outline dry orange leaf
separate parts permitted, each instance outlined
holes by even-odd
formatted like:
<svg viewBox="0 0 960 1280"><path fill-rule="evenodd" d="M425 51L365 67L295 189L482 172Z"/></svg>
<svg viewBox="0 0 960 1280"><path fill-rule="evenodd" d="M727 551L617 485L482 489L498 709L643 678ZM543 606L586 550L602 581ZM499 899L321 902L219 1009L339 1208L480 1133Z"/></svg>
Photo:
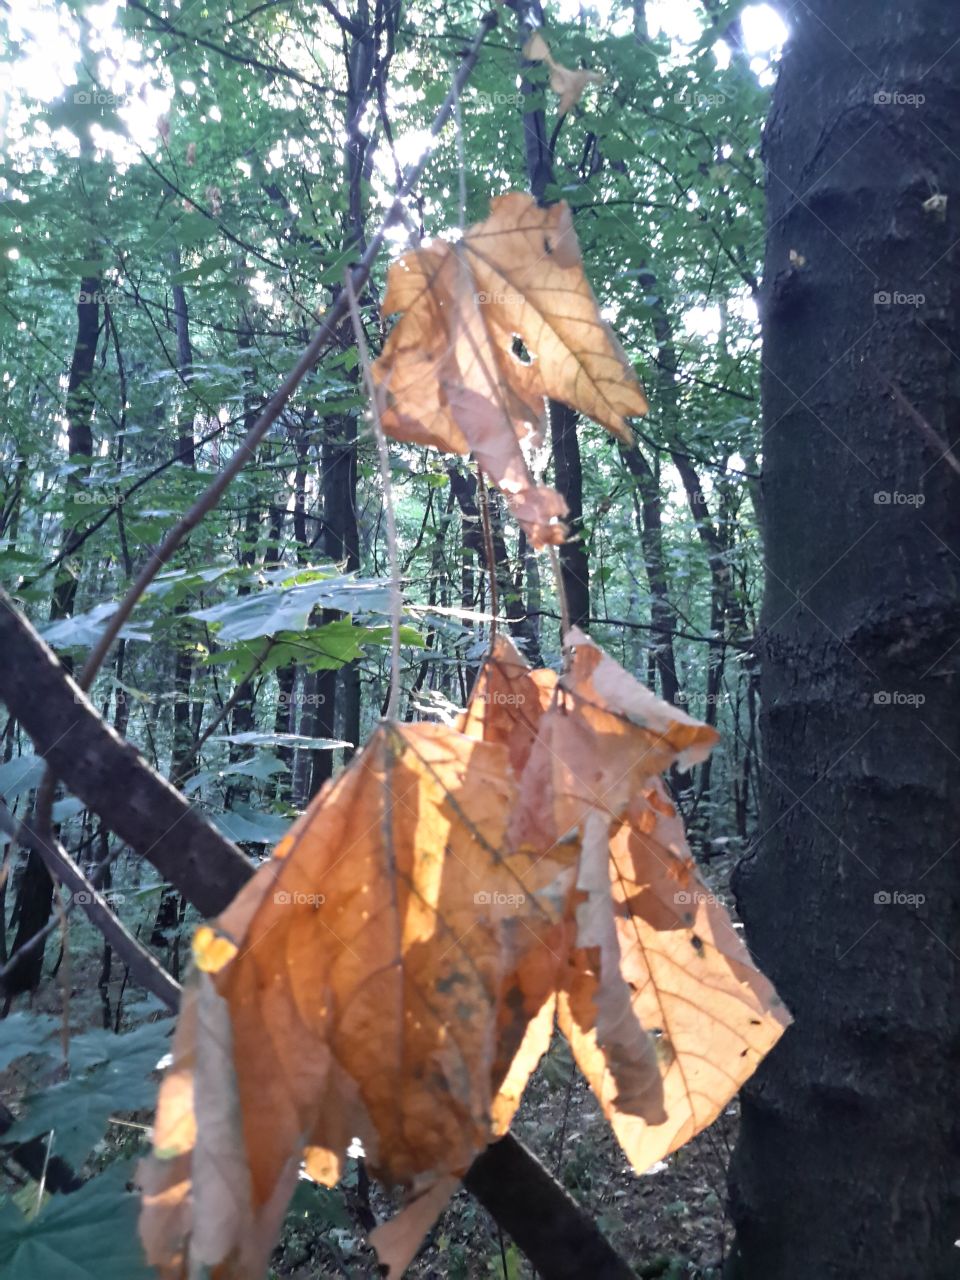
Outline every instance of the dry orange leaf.
<svg viewBox="0 0 960 1280"><path fill-rule="evenodd" d="M549 46L541 32L537 31L532 34L524 46L523 54L529 61L544 61L550 69L550 85L552 90L560 96L558 115L563 116L578 102L589 84L602 82L604 78L601 73L580 69L574 70L566 67L554 60Z"/></svg>
<svg viewBox="0 0 960 1280"><path fill-rule="evenodd" d="M563 203L541 208L529 194L511 193L493 200L488 220L468 228L456 245L438 240L401 258L390 267L384 313L401 315L372 370L382 398L381 419L385 431L397 439L434 446L446 452L473 453L482 468L504 493L516 517L536 546L562 541L565 505L555 490L533 483L521 442L538 443L542 436L545 397L556 399L591 417L627 443L632 439L625 418L646 414L647 400L613 332L601 316L584 270L569 207ZM518 339L526 349L526 362L516 353Z"/></svg>
<svg viewBox="0 0 960 1280"><path fill-rule="evenodd" d="M143 1164L141 1236L163 1280L182 1280L207 1266L214 1280L260 1280L300 1171L329 1186L338 1180L349 1143L359 1138L374 1174L409 1193L407 1208L372 1237L391 1277L401 1274L461 1175L490 1140L508 1129L527 1081L559 1024L634 1167L642 1171L712 1121L789 1021L716 902L704 891L687 852L683 830L657 775L672 765L704 759L716 732L656 698L580 632L568 635L565 672L533 671L509 640L498 636L458 726L382 724L362 753L318 798L218 920L196 931L194 973L187 989L170 1067L161 1089L152 1158Z"/></svg>
<svg viewBox="0 0 960 1280"><path fill-rule="evenodd" d="M790 1018L769 981L756 968L723 907L698 876L687 847L682 825L659 779L633 798L626 819L610 841L609 871L620 954L620 974L631 994L634 1018L653 1038L661 1083L662 1113L660 1118L626 1104L617 1096L620 1084L600 1043L593 1006L604 978L574 951L566 989L560 994L558 1022L635 1171L642 1172L691 1139L714 1120L789 1026Z"/></svg>
<svg viewBox="0 0 960 1280"><path fill-rule="evenodd" d="M157 1151L147 1170L143 1236L164 1276L179 1276L196 1261L214 1267L214 1275L240 1280L261 1276L304 1155L311 1176L332 1185L352 1138L360 1138L374 1174L419 1195L449 1175L461 1175L494 1134L498 1005L513 995L509 977L539 938L530 926L562 920L573 871L571 859L533 859L504 847L504 829L515 796L505 748L434 725L380 727L360 757L315 801L270 862L261 868L218 922L197 932L199 1020L190 1014L173 1070L161 1090ZM173 1237L158 1245L157 1214L171 1222L170 1188L184 1186L182 1156L192 1151L192 1198Z"/></svg>
<svg viewBox="0 0 960 1280"><path fill-rule="evenodd" d="M718 739L717 731L656 697L575 627L566 637L568 668L559 685L557 697L542 722L522 779L518 805L511 819L511 843L548 849L567 834L578 831L587 813L596 808L611 820L622 819L631 796L675 763L685 767L704 760Z"/></svg>
<svg viewBox="0 0 960 1280"><path fill-rule="evenodd" d="M524 944L506 976L497 1029L498 1052L493 1074L499 1088L493 1103L494 1130L498 1135L507 1132L531 1073L549 1046L554 1030L557 991L573 934L568 918L545 916L524 921ZM472 692L470 701L457 726L463 733L505 746L514 780L518 782L527 764L544 714L553 702L558 679L553 671L532 669L510 640L498 633ZM573 890L579 841L556 842L549 857L570 870L564 889ZM539 847L513 846L537 854Z"/></svg>

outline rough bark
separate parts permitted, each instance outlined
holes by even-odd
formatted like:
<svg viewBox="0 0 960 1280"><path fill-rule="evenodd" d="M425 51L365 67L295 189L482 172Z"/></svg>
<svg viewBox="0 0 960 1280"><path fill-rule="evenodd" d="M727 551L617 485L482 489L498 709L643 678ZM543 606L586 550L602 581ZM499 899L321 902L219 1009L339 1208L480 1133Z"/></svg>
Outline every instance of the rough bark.
<svg viewBox="0 0 960 1280"><path fill-rule="evenodd" d="M948 49L960 42L960 9L944 0L810 0L796 9L765 140L769 204L764 299L764 502L768 575L764 611L762 838L735 881L749 943L797 1020L744 1091L742 1132L732 1167L732 1204L738 1244L729 1273L744 1280L949 1280L960 1267L960 1147L956 1103L960 1015L960 658L960 492L955 474L887 390L894 384L946 444L956 447L960 428L960 201L960 68Z"/></svg>

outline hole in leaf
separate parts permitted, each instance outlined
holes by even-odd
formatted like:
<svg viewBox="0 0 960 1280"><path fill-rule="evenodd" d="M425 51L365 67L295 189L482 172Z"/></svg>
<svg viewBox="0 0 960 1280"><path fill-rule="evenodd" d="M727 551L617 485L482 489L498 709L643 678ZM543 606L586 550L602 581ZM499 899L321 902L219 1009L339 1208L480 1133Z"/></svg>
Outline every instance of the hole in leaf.
<svg viewBox="0 0 960 1280"><path fill-rule="evenodd" d="M525 345L520 335L513 333L512 349L512 354L522 363L527 365L532 364L534 358Z"/></svg>

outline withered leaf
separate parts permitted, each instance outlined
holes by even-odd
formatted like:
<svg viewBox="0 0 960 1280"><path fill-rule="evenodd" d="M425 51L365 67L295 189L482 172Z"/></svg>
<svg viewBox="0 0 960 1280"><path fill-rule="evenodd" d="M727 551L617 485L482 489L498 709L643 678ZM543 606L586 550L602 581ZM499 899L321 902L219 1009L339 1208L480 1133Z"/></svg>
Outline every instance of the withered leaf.
<svg viewBox="0 0 960 1280"><path fill-rule="evenodd" d="M632 1167L641 1173L692 1138L715 1119L789 1025L790 1018L768 980L757 970L722 905L701 881L689 854L682 825L659 780L633 798L626 817L611 839L610 877L620 949L620 976L631 992L635 1020L653 1036L662 1084L662 1113L659 1118L618 1099L619 1083L598 1037L592 1005L602 980L586 966L573 964L567 989L560 996L558 1020Z"/></svg>
<svg viewBox="0 0 960 1280"><path fill-rule="evenodd" d="M337 1182L349 1143L359 1138L373 1173L408 1193L408 1207L374 1236L391 1277L400 1274L458 1179L489 1140L507 1130L528 1079L558 1023L635 1169L643 1170L712 1121L785 1027L789 1018L692 867L681 824L657 775L675 763L704 759L717 734L648 692L580 632L567 636L564 673L533 671L509 640L498 636L458 726L382 724L360 756L324 791L220 918L195 936L196 971L187 990L170 1068L161 1090L153 1156L143 1167L142 1239L163 1280L181 1280L208 1266L214 1280L259 1280L301 1168L324 1185Z"/></svg>
<svg viewBox="0 0 960 1280"><path fill-rule="evenodd" d="M524 56L530 61L544 61L550 69L550 88L561 97L557 113L562 117L578 102L589 84L602 82L604 78L601 73L580 69L571 69L559 63L552 55L549 45L541 32L537 31L530 36L523 49Z"/></svg>
<svg viewBox="0 0 960 1280"><path fill-rule="evenodd" d="M439 240L404 256L390 267L384 312L401 314L372 370L383 399L381 419L385 431L396 438L459 453L471 452L504 495L535 546L562 540L565 505L555 491L534 483L521 447L522 441L540 442L546 396L559 400L595 419L624 441L632 440L625 418L646 413L647 401L623 351L601 314L585 274L569 208L561 203L542 209L529 194L513 193L494 199L488 219L467 229L456 245ZM526 350L528 362L517 354L518 340Z"/></svg>
<svg viewBox="0 0 960 1280"><path fill-rule="evenodd" d="M418 1195L448 1175L461 1175L494 1134L493 1101L499 1087L497 1026L501 1000L523 1006L522 992L513 998L511 977L538 938L530 926L562 920L573 868L559 859L537 859L504 847L504 832L515 789L504 748L435 725L381 726L361 755L311 807L214 927L199 930L195 945L201 988L228 1018L208 1028L216 1069L207 1080L202 1020L196 1047L187 1042L161 1097L157 1133L184 1135L174 1148L159 1146L145 1177L157 1199L145 1201L143 1238L156 1242L154 1208L160 1213L163 1155L174 1154L171 1175L183 1186L182 1156L192 1134L185 1112L194 1093L192 1239L170 1241L165 1255L151 1258L175 1277L179 1258L199 1258L233 1280L260 1275L304 1155L312 1177L335 1183L350 1140L359 1137L375 1175ZM201 1105L209 1085L237 1103L226 1111ZM211 1205L215 1221L201 1226L198 1214L201 1204ZM208 1152L226 1166L212 1175Z"/></svg>

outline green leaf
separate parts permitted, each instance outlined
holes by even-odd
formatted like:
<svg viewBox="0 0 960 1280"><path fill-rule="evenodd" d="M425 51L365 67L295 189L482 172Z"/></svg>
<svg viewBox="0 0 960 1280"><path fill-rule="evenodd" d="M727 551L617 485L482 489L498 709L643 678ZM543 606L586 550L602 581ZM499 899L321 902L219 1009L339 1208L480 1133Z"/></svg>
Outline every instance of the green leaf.
<svg viewBox="0 0 960 1280"><path fill-rule="evenodd" d="M215 824L226 836L235 842L258 843L272 846L279 842L289 829L290 824L289 820L279 815L257 813L251 809L239 808L228 812L210 815Z"/></svg>
<svg viewBox="0 0 960 1280"><path fill-rule="evenodd" d="M55 1036L61 1025L60 1020L49 1015L35 1013L25 1010L12 1013L0 1023L0 1070L4 1070L13 1061L30 1054L43 1054L47 1056L56 1056L61 1048Z"/></svg>
<svg viewBox="0 0 960 1280"><path fill-rule="evenodd" d="M209 740L248 745L265 745L308 748L313 750L324 749L332 750L336 748L355 745L344 741L292 734L250 731L210 738Z"/></svg>
<svg viewBox="0 0 960 1280"><path fill-rule="evenodd" d="M0 1206L0 1272L5 1280L149 1280L156 1275L146 1263L137 1231L139 1196L126 1190L125 1183L133 1174L128 1162L117 1162L106 1172L92 1179L74 1194L51 1197L37 1216L27 1219L9 1201Z"/></svg>
<svg viewBox="0 0 960 1280"><path fill-rule="evenodd" d="M116 1111L132 1111L151 1104L156 1096L156 1083L149 1077L168 1050L172 1020L148 1024L121 1036L99 1029L74 1038L70 1046L71 1077L64 1082L27 1096L25 1112L6 1134L8 1140L20 1141L54 1131L50 1149L76 1168L81 1166L92 1148L103 1136L110 1116Z"/></svg>
<svg viewBox="0 0 960 1280"><path fill-rule="evenodd" d="M93 647L101 638L106 621L117 611L117 604L109 601L98 605L86 613L57 621L40 628L40 634L47 644L54 648ZM119 633L122 639L143 641L151 640L150 632L139 626L124 626Z"/></svg>
<svg viewBox="0 0 960 1280"><path fill-rule="evenodd" d="M225 641L253 639L283 631L303 631L308 627L310 616L315 608L331 609L346 613L361 611L384 612L389 609L390 591L388 584L379 579L359 579L346 575L311 583L261 591L189 613L193 618L218 625L218 637Z"/></svg>
<svg viewBox="0 0 960 1280"><path fill-rule="evenodd" d="M229 777L238 776L252 777L259 781L266 781L278 773L289 771L289 767L271 753L263 752L245 761L227 765L220 769L202 770L187 781L183 788L184 794L189 795L211 782Z"/></svg>
<svg viewBox="0 0 960 1280"><path fill-rule="evenodd" d="M42 758L31 753L15 757L0 766L0 795L8 805L19 795L38 786L45 770L45 764Z"/></svg>

